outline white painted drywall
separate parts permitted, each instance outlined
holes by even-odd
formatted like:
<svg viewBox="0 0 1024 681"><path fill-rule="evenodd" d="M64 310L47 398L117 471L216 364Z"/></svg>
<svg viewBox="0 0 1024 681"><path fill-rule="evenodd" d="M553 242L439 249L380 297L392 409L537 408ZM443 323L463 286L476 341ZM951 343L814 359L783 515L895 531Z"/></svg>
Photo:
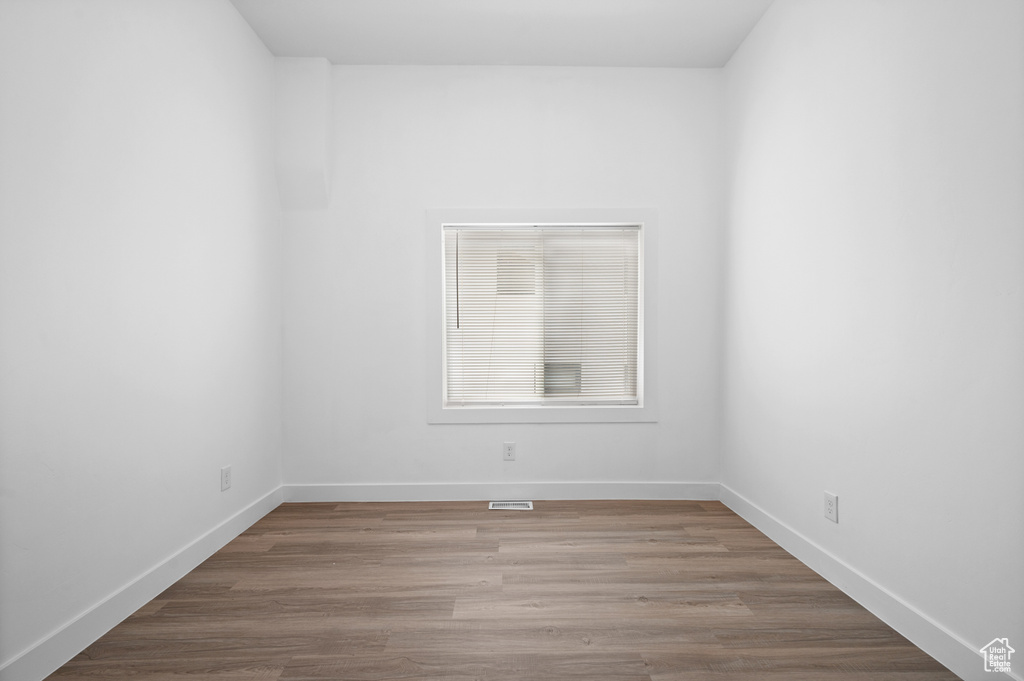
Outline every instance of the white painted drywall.
<svg viewBox="0 0 1024 681"><path fill-rule="evenodd" d="M963 675L982 672L976 650L997 636L1024 643L1024 279L1024 4L1014 0L934 2L918 1L777 0L727 67L731 154L722 480L725 485L961 640L931 653ZM839 525L822 518L824 490L839 494Z"/></svg>
<svg viewBox="0 0 1024 681"><path fill-rule="evenodd" d="M13 660L279 485L281 364L280 221L273 161L273 59L228 1L137 2L133 0L0 2L0 395L0 668ZM218 469L233 467L233 488L221 494Z"/></svg>
<svg viewBox="0 0 1024 681"><path fill-rule="evenodd" d="M324 58L279 58L275 59L275 91L276 109L275 116L277 181L282 207L286 209L323 209L329 205L331 136L333 121L332 73L330 63Z"/></svg>
<svg viewBox="0 0 1024 681"><path fill-rule="evenodd" d="M416 484L456 486L467 482L476 491L517 483L702 482L717 481L719 265L722 203L721 72L696 70L462 67L334 67L334 183L330 209L289 213L286 218L286 449L283 478L288 485L396 486L419 498ZM659 302L656 330L660 421L654 424L428 425L425 407L425 214L433 208L651 208L658 216ZM517 442L517 461L508 464L500 458L503 441Z"/></svg>

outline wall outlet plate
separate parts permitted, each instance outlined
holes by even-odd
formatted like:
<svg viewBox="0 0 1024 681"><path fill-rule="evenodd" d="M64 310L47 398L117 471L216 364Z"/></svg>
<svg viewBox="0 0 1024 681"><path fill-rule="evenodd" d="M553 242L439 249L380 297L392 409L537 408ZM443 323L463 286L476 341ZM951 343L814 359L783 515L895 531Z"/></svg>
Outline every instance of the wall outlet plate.
<svg viewBox="0 0 1024 681"><path fill-rule="evenodd" d="M222 492L228 490L231 486L231 466L226 466L220 469L221 490Z"/></svg>
<svg viewBox="0 0 1024 681"><path fill-rule="evenodd" d="M503 461L514 461L516 457L515 446L515 442L504 442L503 445Z"/></svg>
<svg viewBox="0 0 1024 681"><path fill-rule="evenodd" d="M824 496L824 516L829 520L835 523L838 523L838 496L825 491Z"/></svg>

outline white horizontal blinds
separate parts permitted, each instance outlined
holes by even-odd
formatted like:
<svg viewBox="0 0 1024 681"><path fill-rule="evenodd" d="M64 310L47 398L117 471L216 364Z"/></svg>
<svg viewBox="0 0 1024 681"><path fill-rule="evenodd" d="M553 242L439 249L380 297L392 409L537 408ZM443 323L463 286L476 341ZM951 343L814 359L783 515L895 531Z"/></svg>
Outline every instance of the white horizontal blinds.
<svg viewBox="0 0 1024 681"><path fill-rule="evenodd" d="M544 393L547 398L575 398L588 400L637 402L638 295L637 230L603 230L554 231L544 235Z"/></svg>
<svg viewBox="0 0 1024 681"><path fill-rule="evenodd" d="M639 306L638 228L634 226L574 227L555 225L545 227L517 228L450 227L445 229L445 294L446 402L449 406L504 403L636 404Z"/></svg>
<svg viewBox="0 0 1024 681"><path fill-rule="evenodd" d="M543 248L539 233L523 231L500 231L450 230L445 232L447 403L527 402L535 400L541 378L538 368L543 360L543 306L541 265Z"/></svg>

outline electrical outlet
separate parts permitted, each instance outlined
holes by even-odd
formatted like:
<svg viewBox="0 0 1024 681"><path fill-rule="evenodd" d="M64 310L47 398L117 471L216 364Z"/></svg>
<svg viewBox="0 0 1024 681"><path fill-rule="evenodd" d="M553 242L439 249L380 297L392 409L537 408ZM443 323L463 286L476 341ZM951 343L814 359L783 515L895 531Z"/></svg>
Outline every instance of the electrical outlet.
<svg viewBox="0 0 1024 681"><path fill-rule="evenodd" d="M221 490L222 492L228 490L231 486L231 466L226 466L220 469Z"/></svg>
<svg viewBox="0 0 1024 681"><path fill-rule="evenodd" d="M503 445L503 461L515 461L516 457L515 442L505 442Z"/></svg>
<svg viewBox="0 0 1024 681"><path fill-rule="evenodd" d="M827 492L824 492L824 516L828 519L835 523L838 523L838 496Z"/></svg>

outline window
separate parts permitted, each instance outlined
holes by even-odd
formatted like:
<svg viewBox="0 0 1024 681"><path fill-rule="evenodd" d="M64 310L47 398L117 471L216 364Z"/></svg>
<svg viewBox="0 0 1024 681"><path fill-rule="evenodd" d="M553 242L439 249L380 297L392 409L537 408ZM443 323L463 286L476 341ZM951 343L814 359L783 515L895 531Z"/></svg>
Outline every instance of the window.
<svg viewBox="0 0 1024 681"><path fill-rule="evenodd" d="M648 207L571 208L567 207L481 208L428 208L424 213L425 236L423 293L424 309L424 401L426 421L431 424L650 423L658 421L658 345L655 341L658 325L658 217L656 209ZM557 347L569 345L558 333L553 314L571 270L554 266L554 240L538 247L537 242L574 232L602 232L631 231L635 239L636 295L635 369L627 362L616 362L616 369L605 368L604 373L635 381L635 388L610 394L587 394L597 373L585 366L593 355L559 353ZM518 331L520 338L509 335L493 337L494 353L488 363L494 368L496 352L513 340L522 341L516 348L530 357L528 383L519 371L520 394L500 402L489 397L449 395L449 379L461 380L467 386L473 358L467 351L468 313L469 253L477 244L470 245L471 237L485 245L485 232L504 234L505 248L495 252L484 271L489 271L492 309L500 302L506 311L516 309L523 313L519 320L504 319L505 326ZM461 369L449 370L449 313L453 313L463 350ZM449 281L455 275L452 237L458 231L459 287ZM566 314L560 318L574 321L577 330L592 311L585 305L573 316ZM609 284L609 278L595 274L588 278L577 272L574 279ZM586 305L594 306L597 289L591 286ZM547 293L547 320L541 304ZM449 298L458 291L458 306Z"/></svg>
<svg viewBox="0 0 1024 681"><path fill-rule="evenodd" d="M443 226L443 342L443 409L475 408L639 406L642 399L642 229L640 224L448 224Z"/></svg>

